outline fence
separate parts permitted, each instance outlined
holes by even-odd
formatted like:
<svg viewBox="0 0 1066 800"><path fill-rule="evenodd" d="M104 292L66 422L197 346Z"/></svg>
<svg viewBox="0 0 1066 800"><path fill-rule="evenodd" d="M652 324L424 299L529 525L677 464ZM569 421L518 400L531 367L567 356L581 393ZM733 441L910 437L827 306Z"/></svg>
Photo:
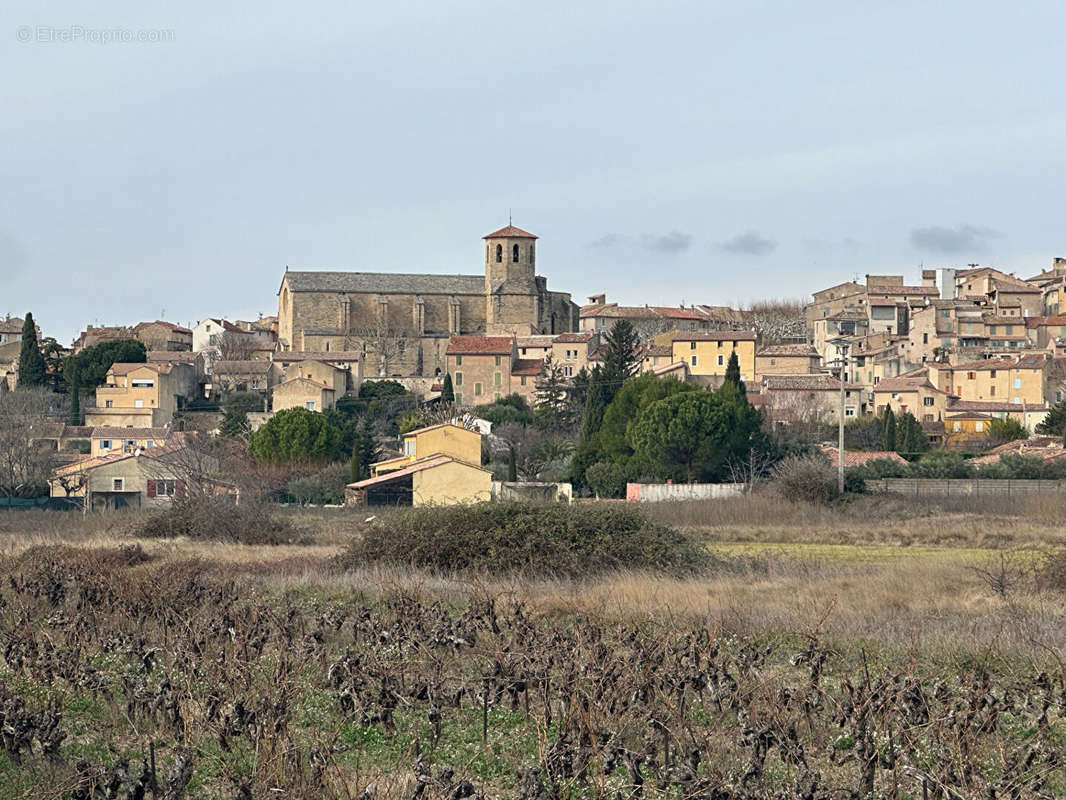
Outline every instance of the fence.
<svg viewBox="0 0 1066 800"><path fill-rule="evenodd" d="M649 484L627 483L626 497L627 501L652 502L715 499L735 496L744 493L745 484L725 483L721 484L709 483L685 484Z"/></svg>
<svg viewBox="0 0 1066 800"><path fill-rule="evenodd" d="M947 479L886 478L866 481L867 490L873 492L889 492L912 496L975 495L1005 496L1015 496L1039 493L1060 492L1066 491L1066 481L1048 480Z"/></svg>

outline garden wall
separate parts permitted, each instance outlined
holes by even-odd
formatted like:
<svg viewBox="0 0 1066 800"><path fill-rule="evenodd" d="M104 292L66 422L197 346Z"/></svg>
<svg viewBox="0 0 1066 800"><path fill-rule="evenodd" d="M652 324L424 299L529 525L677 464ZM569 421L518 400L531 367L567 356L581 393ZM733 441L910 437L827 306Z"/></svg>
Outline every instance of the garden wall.
<svg viewBox="0 0 1066 800"><path fill-rule="evenodd" d="M1066 481L1044 480L947 479L886 478L869 480L865 482L867 490L873 492L890 492L913 496L954 495L990 495L1011 496L1047 492L1059 492L1066 491Z"/></svg>
<svg viewBox="0 0 1066 800"><path fill-rule="evenodd" d="M626 501L645 502L655 502L718 499L744 494L745 484L725 483L721 484L709 483L681 484L649 484L627 483Z"/></svg>

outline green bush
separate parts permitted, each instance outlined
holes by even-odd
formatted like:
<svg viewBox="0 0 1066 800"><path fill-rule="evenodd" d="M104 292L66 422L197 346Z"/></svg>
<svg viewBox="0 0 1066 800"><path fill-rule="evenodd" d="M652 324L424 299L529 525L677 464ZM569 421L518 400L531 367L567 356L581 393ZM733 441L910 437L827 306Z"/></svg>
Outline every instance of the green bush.
<svg viewBox="0 0 1066 800"><path fill-rule="evenodd" d="M612 462L605 461L593 464L586 470L585 479L589 488L600 498L619 498L624 496L628 477L626 467Z"/></svg>
<svg viewBox="0 0 1066 800"><path fill-rule="evenodd" d="M535 505L512 503L482 503L469 505L419 508L383 517L340 557L336 564L345 570L374 563L462 572L483 572L565 577L578 577L616 569L657 570L676 574L691 572L709 564L709 557L699 544L674 528L650 522L639 510L601 505Z"/></svg>
<svg viewBox="0 0 1066 800"><path fill-rule="evenodd" d="M919 460L910 464L907 477L947 479L954 478L972 478L974 470L973 466L962 455L945 451L933 451L925 455Z"/></svg>
<svg viewBox="0 0 1066 800"><path fill-rule="evenodd" d="M295 478L288 483L286 490L293 501L302 505L311 504L317 505L334 504L343 504L345 496L345 488L350 478L350 466L343 464L334 464L315 474Z"/></svg>

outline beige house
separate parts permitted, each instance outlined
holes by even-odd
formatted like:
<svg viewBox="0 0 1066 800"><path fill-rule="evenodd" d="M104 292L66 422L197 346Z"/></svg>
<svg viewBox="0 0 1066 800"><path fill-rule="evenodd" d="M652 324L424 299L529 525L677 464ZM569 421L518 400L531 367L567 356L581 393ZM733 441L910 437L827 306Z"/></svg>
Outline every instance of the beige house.
<svg viewBox="0 0 1066 800"><path fill-rule="evenodd" d="M153 322L142 322L135 326L133 330L138 340L144 344L147 350L168 351L172 352L181 351L192 351L193 334L190 329L165 321L157 320Z"/></svg>
<svg viewBox="0 0 1066 800"><path fill-rule="evenodd" d="M404 455L372 465L373 477L347 486L346 503L352 505L442 505L491 500L492 473L481 467L481 434L450 423L445 423L413 431L404 436Z"/></svg>
<svg viewBox="0 0 1066 800"><path fill-rule="evenodd" d="M170 425L182 399L196 395L199 377L191 364L135 363L115 363L107 372L105 385L96 389L96 407L85 411L85 424L94 426L135 427L150 428Z"/></svg>
<svg viewBox="0 0 1066 800"><path fill-rule="evenodd" d="M946 409L953 399L947 392L938 388L930 381L928 368L920 368L896 377L881 380L873 389L873 411L878 415L883 414L886 408L891 408L894 414L911 413L919 422L928 423L942 420Z"/></svg>
<svg viewBox="0 0 1066 800"><path fill-rule="evenodd" d="M554 363L562 368L564 377L569 379L574 377L589 366L589 358L600 347L600 337L598 333L593 332L562 333L554 338L550 351Z"/></svg>
<svg viewBox="0 0 1066 800"><path fill-rule="evenodd" d="M753 331L683 332L666 334L671 340L673 363L685 362L689 376L724 378L731 354L737 353L742 382L752 381L755 374L755 357L756 335ZM658 336L655 343L661 343Z"/></svg>
<svg viewBox="0 0 1066 800"><path fill-rule="evenodd" d="M331 386L312 379L301 377L296 377L285 380L274 387L272 393L272 409L275 413L292 408L304 408L310 411L320 412L333 407L336 399L336 392Z"/></svg>
<svg viewBox="0 0 1066 800"><path fill-rule="evenodd" d="M825 373L814 375L770 375L762 378L761 385L762 406L769 419L775 423L796 424L835 422L839 417L841 387L839 379L835 376ZM851 418L868 412L862 385L846 383L844 388L845 418Z"/></svg>
<svg viewBox="0 0 1066 800"><path fill-rule="evenodd" d="M955 365L937 363L928 365L929 381L940 390L967 401L987 401L1037 405L1044 403L1047 384L1046 372L1051 363L1050 355L1044 352L1013 357L988 359Z"/></svg>
<svg viewBox="0 0 1066 800"><path fill-rule="evenodd" d="M764 347L756 352L755 363L755 379L758 383L764 375L798 375L815 374L821 370L821 356L811 344L780 344Z"/></svg>
<svg viewBox="0 0 1066 800"><path fill-rule="evenodd" d="M188 473L183 462L184 449L161 449L160 453L151 455L145 452L121 453L90 457L54 470L50 479L50 495L54 498L79 498L89 510L102 511L158 507L164 507L185 494Z"/></svg>
<svg viewBox="0 0 1066 800"><path fill-rule="evenodd" d="M272 362L263 360L219 360L214 363L211 379L212 392L223 396L237 392L257 392L265 394L280 380L279 371Z"/></svg>
<svg viewBox="0 0 1066 800"><path fill-rule="evenodd" d="M148 428L99 426L90 430L91 456L102 456L116 453L134 453L138 451L148 452L167 445L172 436L180 437L180 434L175 434L167 427Z"/></svg>
<svg viewBox="0 0 1066 800"><path fill-rule="evenodd" d="M451 374L456 404L466 406L474 406L492 402L513 393L517 393L529 399L535 395L537 377L540 373L543 362L537 359L519 359L517 355L517 345L514 337L501 336L497 337L456 336L451 338L446 351L446 371Z"/></svg>

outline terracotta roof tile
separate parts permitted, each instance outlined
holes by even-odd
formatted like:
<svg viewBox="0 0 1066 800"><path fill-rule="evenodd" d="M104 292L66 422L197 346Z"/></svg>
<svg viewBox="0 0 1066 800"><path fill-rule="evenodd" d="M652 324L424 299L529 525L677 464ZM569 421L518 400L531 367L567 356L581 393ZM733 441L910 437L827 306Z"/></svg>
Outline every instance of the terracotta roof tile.
<svg viewBox="0 0 1066 800"><path fill-rule="evenodd" d="M681 331L672 337L674 341L755 341L757 337L755 331Z"/></svg>
<svg viewBox="0 0 1066 800"><path fill-rule="evenodd" d="M510 224L498 230L484 236L483 239L498 238L526 238L535 239L539 237Z"/></svg>
<svg viewBox="0 0 1066 800"><path fill-rule="evenodd" d="M905 464L906 460L897 453L889 451L844 451L844 461L845 467L854 467L863 465L871 461L885 459ZM834 465L838 463L838 448L828 445L822 445L819 450L830 459Z"/></svg>
<svg viewBox="0 0 1066 800"><path fill-rule="evenodd" d="M767 392L776 391L840 391L840 382L838 378L828 374L819 374L815 375L794 375L764 376L763 385ZM845 390L853 390L860 391L864 388L860 385L850 383L845 385Z"/></svg>
<svg viewBox="0 0 1066 800"><path fill-rule="evenodd" d="M542 359L522 359L520 358L515 360L514 364L511 369L511 375L520 375L532 376L540 375L544 362Z"/></svg>

